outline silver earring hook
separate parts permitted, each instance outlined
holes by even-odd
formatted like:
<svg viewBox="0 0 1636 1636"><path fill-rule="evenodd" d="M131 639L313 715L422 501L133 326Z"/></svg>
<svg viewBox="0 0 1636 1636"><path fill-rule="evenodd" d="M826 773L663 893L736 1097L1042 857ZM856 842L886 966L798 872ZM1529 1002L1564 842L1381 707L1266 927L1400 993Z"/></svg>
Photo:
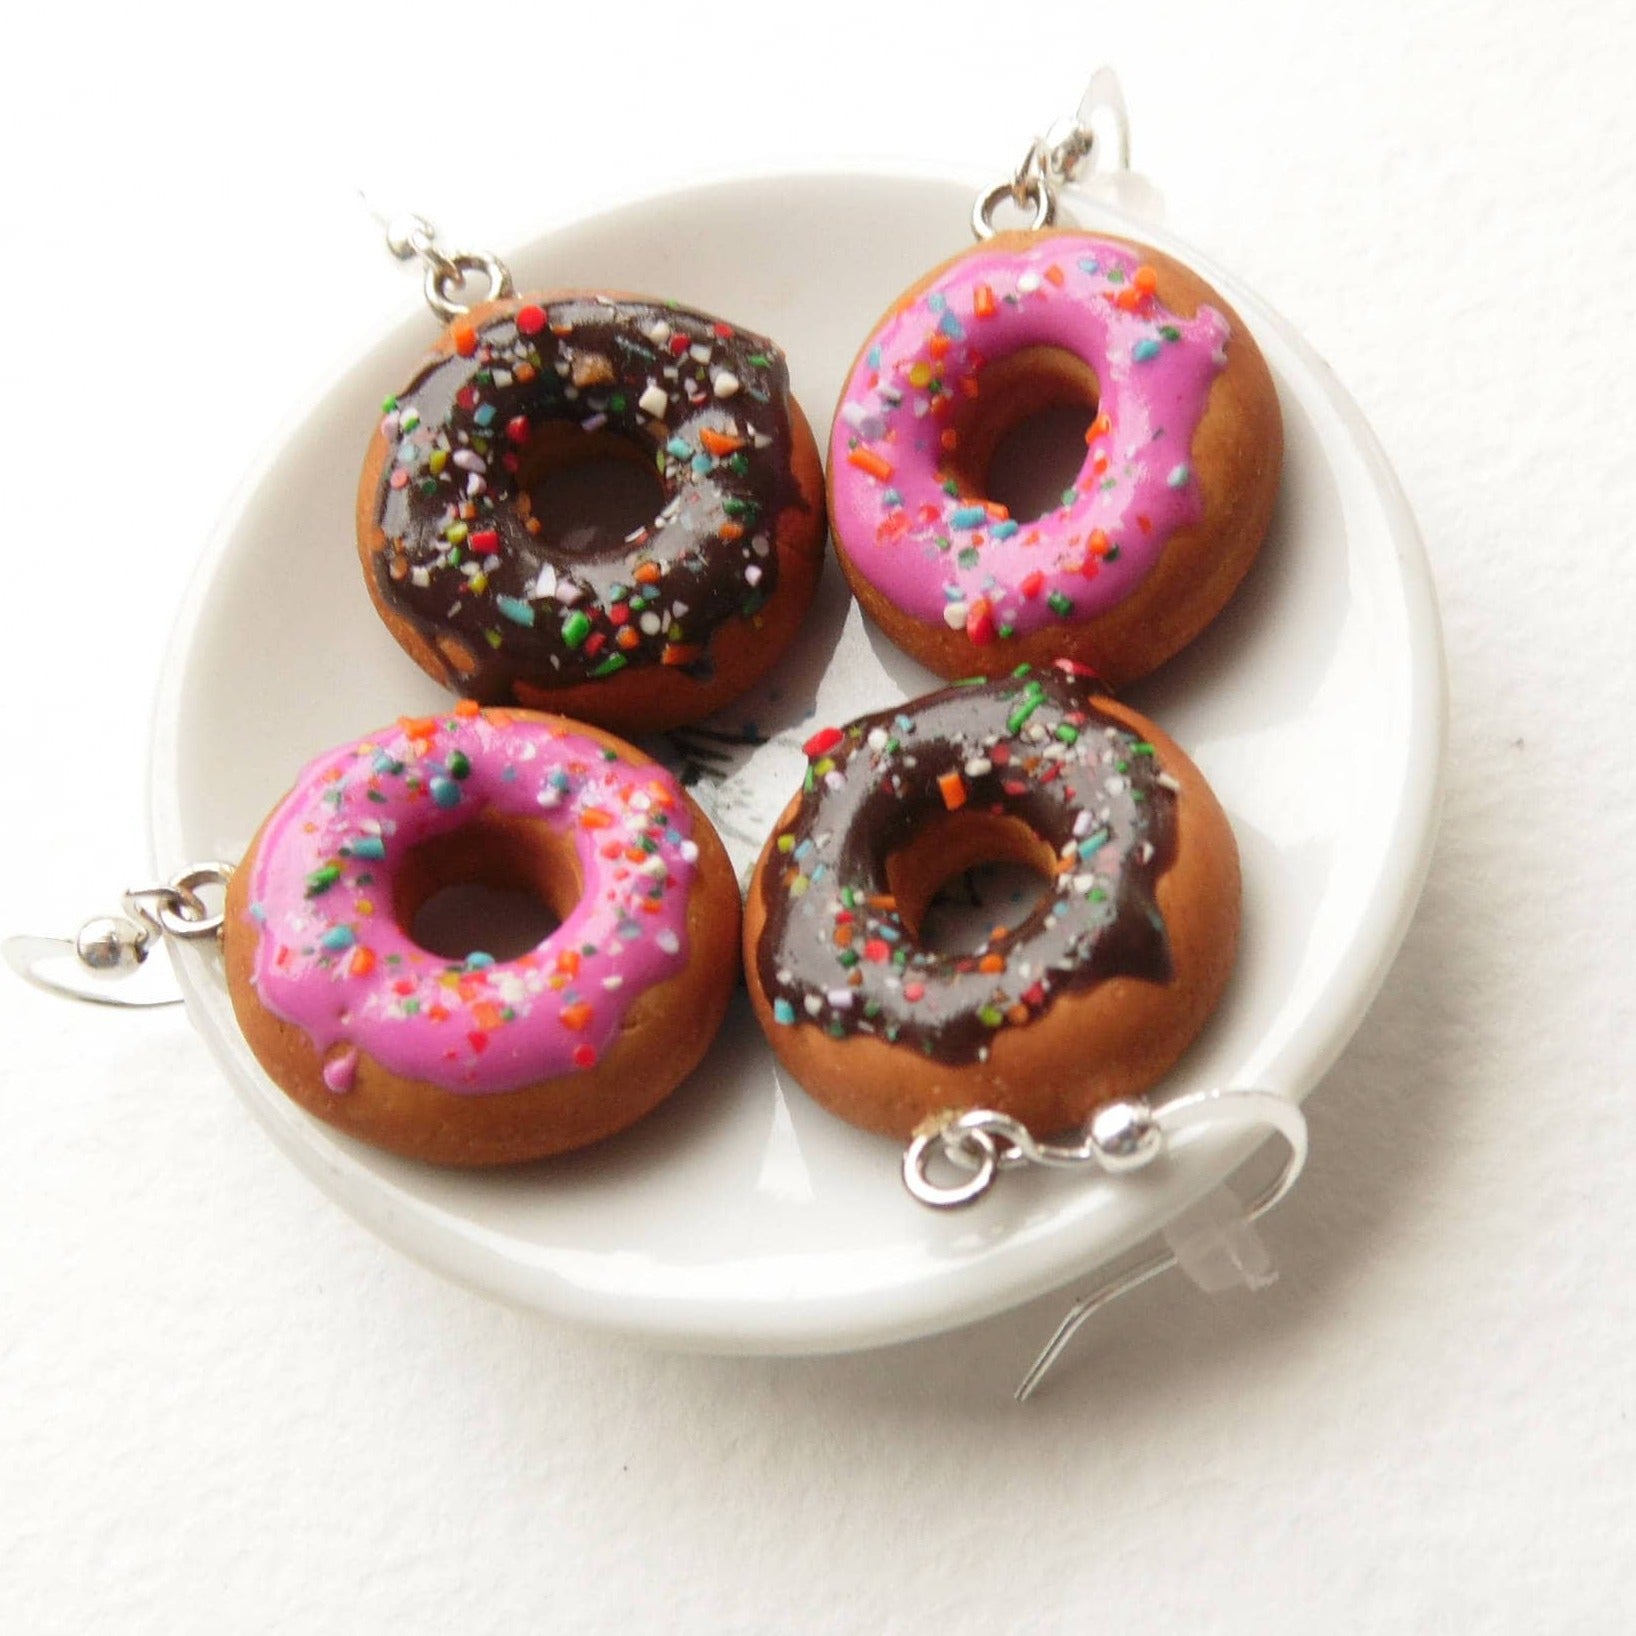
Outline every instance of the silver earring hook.
<svg viewBox="0 0 1636 1636"><path fill-rule="evenodd" d="M938 1210L970 1207L989 1190L1003 1171L1032 1166L1120 1176L1142 1170L1167 1153L1171 1140L1185 1130L1207 1127L1223 1132L1260 1130L1281 1137L1290 1150L1287 1161L1272 1181L1238 1214L1245 1227L1275 1207L1295 1185L1305 1165L1308 1149L1307 1125L1299 1107L1277 1093L1256 1089L1225 1088L1192 1093L1154 1105L1138 1098L1110 1103L1093 1113L1077 1142L1038 1142L1021 1122L996 1110L977 1109L940 1121L917 1134L903 1153L902 1172L905 1186L916 1200ZM1030 1397L1088 1319L1115 1300L1180 1263L1174 1244L1106 1281L1074 1303L1019 1384L1014 1395L1020 1403ZM959 1180L939 1181L931 1172L937 1163L961 1174Z"/></svg>
<svg viewBox="0 0 1636 1636"><path fill-rule="evenodd" d="M1046 173L1060 190L1084 178L1090 171L1118 172L1131 170L1132 159L1129 113L1118 76L1111 67L1103 65L1094 72L1073 115L1056 123L1046 136Z"/></svg>
<svg viewBox="0 0 1636 1636"><path fill-rule="evenodd" d="M1107 173L1129 171L1131 154L1129 116L1116 72L1104 65L1095 71L1073 116L1055 123L1045 138L1036 137L1012 177L984 191L974 203L971 222L974 234L981 242L997 233L993 215L1006 200L1032 213L1023 230L1038 231L1055 223L1059 193L1096 170Z"/></svg>
<svg viewBox="0 0 1636 1636"><path fill-rule="evenodd" d="M439 247L437 229L417 212L402 212L390 217L383 216L359 188L359 198L383 231L387 249L399 261L419 260L424 269L423 296L433 313L445 324L470 311L476 300L459 301L473 277L480 274L487 284L481 300L497 300L514 293L511 272L499 257L489 252L446 249Z"/></svg>
<svg viewBox="0 0 1636 1636"><path fill-rule="evenodd" d="M233 871L229 864L213 862L186 867L163 884L129 890L122 895L120 913L88 919L72 939L30 935L11 936L0 942L0 954L22 979L55 995L87 1003L140 1009L180 1003L181 996L170 993L120 992L95 986L130 976L142 968L156 946L166 938L190 943L219 937L225 909L210 907L201 892L225 888Z"/></svg>

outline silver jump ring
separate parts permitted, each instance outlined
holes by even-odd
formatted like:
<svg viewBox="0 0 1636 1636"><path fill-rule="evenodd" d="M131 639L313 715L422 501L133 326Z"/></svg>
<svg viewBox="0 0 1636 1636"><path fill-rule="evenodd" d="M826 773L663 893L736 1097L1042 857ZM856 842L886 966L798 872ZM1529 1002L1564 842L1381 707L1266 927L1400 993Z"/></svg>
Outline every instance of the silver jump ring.
<svg viewBox="0 0 1636 1636"><path fill-rule="evenodd" d="M512 293L510 272L499 258L487 253L458 252L447 256L438 253L435 260L428 258L423 288L426 301L435 314L447 322L470 311L475 302L462 303L453 299L453 291L464 287L472 275L481 274L487 283L484 301L498 300Z"/></svg>
<svg viewBox="0 0 1636 1636"><path fill-rule="evenodd" d="M511 272L499 257L485 252L447 251L438 247L436 230L423 216L407 211L384 223L386 246L394 258L403 261L418 259L424 266L423 295L434 314L446 323L470 311L475 302L462 302L456 298L473 274L481 274L486 281L485 301L500 299L512 293Z"/></svg>
<svg viewBox="0 0 1636 1636"><path fill-rule="evenodd" d="M232 873L231 866L213 862L188 867L172 876L163 886L133 890L124 894L123 905L126 914L143 926L182 941L200 941L218 935L224 922L225 908L213 912L199 894L200 887L226 887Z"/></svg>
<svg viewBox="0 0 1636 1636"><path fill-rule="evenodd" d="M1019 180L1001 182L980 195L973 208L971 223L974 234L981 242L992 238L998 230L993 223L993 215L1002 202L1008 199L1019 205L1032 204L1033 213L1024 230L1037 231L1052 225L1056 218L1056 203L1053 191L1045 179L1037 175L1028 175Z"/></svg>
<svg viewBox="0 0 1636 1636"><path fill-rule="evenodd" d="M172 876L167 885L176 894L177 904L162 903L158 910L159 921L166 934L184 941L196 941L214 937L219 934L225 920L225 904L215 912L197 895L201 887L226 888L232 873L231 865L212 862L189 867Z"/></svg>
<svg viewBox="0 0 1636 1636"><path fill-rule="evenodd" d="M909 1191L919 1202L937 1208L954 1208L973 1202L987 1191L1001 1165L1000 1152L992 1137L980 1128L964 1130L952 1146L942 1130L924 1132L914 1137L905 1153L902 1176ZM955 1150L964 1153L973 1146L980 1156L976 1168L961 1182L945 1185L934 1180L929 1173L930 1163L939 1156L953 1160Z"/></svg>

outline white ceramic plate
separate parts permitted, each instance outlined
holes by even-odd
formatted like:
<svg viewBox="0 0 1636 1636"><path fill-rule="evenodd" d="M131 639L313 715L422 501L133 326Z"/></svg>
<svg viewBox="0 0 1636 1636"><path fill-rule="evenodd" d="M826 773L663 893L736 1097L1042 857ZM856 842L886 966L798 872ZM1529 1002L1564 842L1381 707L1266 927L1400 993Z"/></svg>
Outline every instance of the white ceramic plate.
<svg viewBox="0 0 1636 1636"><path fill-rule="evenodd" d="M383 1238L433 1268L503 1299L634 1336L719 1351L809 1352L867 1347L963 1324L1034 1297L1122 1253L1230 1172L1246 1147L1202 1136L1152 1173L1119 1181L1018 1173L970 1212L938 1216L911 1202L898 1182L898 1149L832 1119L778 1074L741 994L706 1064L663 1108L625 1136L581 1154L501 1174L441 1173L361 1147L298 1111L263 1075L237 1032L214 958L187 951L178 961L193 1020L246 1104L306 1174ZM1223 1007L1164 1090L1255 1084L1304 1098L1353 1032L1395 952L1421 886L1435 821L1444 708L1441 648L1433 592L1411 515L1368 428L1322 362L1249 291L1166 236L1089 205L1074 212L1085 224L1136 233L1202 267L1253 328L1280 386L1289 452L1274 533L1235 603L1198 644L1130 697L1183 742L1213 782L1234 822L1245 866L1242 958ZM354 554L351 515L357 468L382 395L406 378L436 330L424 311L394 325L329 386L250 476L211 546L180 618L157 710L150 813L156 866L239 854L260 818L313 753L445 697L399 651L370 610ZM510 251L518 287L607 286L660 292L771 334L788 350L797 395L822 429L859 340L899 289L964 243L976 179L849 171L723 182L623 206ZM867 630L831 561L807 639L762 694L729 717L775 734L762 748L737 754L712 803L744 869L804 766L798 745L812 730L925 690L931 679Z"/></svg>

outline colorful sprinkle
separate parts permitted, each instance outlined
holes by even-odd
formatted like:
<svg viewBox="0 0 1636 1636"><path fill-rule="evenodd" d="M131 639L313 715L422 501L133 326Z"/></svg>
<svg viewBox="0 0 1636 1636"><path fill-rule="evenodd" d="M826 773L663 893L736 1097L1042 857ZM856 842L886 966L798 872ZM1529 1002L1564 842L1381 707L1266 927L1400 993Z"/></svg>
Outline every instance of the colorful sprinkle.
<svg viewBox="0 0 1636 1636"><path fill-rule="evenodd" d="M862 470L879 481L884 481L892 476L893 468L891 464L872 450L859 446L848 450L847 459L850 464Z"/></svg>

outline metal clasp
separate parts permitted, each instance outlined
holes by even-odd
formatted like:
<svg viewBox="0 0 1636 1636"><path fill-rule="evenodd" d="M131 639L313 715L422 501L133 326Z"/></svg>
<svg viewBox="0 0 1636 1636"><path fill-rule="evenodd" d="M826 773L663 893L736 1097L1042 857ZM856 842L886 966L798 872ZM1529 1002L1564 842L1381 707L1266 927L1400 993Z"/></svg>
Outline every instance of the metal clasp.
<svg viewBox="0 0 1636 1636"><path fill-rule="evenodd" d="M477 302L456 300L456 292L464 292L469 279L480 273L488 285L482 300L496 300L513 293L511 273L499 257L489 252L441 249L437 242L437 231L424 217L412 212L404 212L382 222L387 248L400 261L419 260L424 266L423 295L430 309L446 323L471 310Z"/></svg>
<svg viewBox="0 0 1636 1636"><path fill-rule="evenodd" d="M1129 170L1131 153L1129 115L1116 73L1106 65L1095 71L1073 116L1056 122L1045 137L1035 137L1013 175L982 193L973 205L972 224L974 235L982 241L995 235L994 213L1008 197L1018 208L1032 211L1025 230L1038 231L1055 223L1059 193L1098 170L1110 174Z"/></svg>
<svg viewBox="0 0 1636 1636"><path fill-rule="evenodd" d="M162 884L128 890L121 897L121 913L87 919L72 939L29 935L11 936L0 943L0 955L26 981L56 995L89 1003L138 1009L180 1003L181 995L168 993L152 995L103 991L70 979L53 969L72 956L72 976L102 982L128 977L144 965L152 951L164 938L192 942L218 938L224 921L224 905L212 907L200 893L225 889L233 871L228 863L211 862L185 867Z"/></svg>

